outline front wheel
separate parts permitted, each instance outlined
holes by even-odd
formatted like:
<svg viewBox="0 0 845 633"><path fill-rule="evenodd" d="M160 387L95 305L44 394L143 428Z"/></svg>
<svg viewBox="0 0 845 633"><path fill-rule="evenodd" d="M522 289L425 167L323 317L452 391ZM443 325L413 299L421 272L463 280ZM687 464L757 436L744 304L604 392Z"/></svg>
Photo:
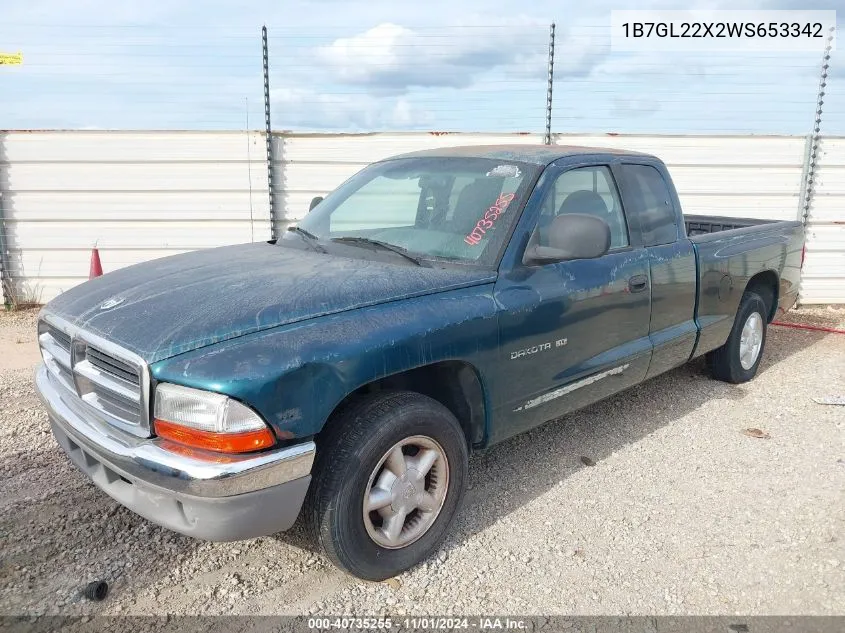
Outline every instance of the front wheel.
<svg viewBox="0 0 845 633"><path fill-rule="evenodd" d="M752 379L756 374L761 361L766 339L767 327L766 315L768 312L764 301L756 292L746 292L742 297L731 333L723 346L709 353L707 357L712 374L717 379L733 383L742 383Z"/></svg>
<svg viewBox="0 0 845 633"><path fill-rule="evenodd" d="M318 444L318 457L308 503L307 517L318 541L334 564L356 576L368 580L382 580L401 573L425 559L437 549L458 510L464 492L468 465L467 441L457 420L442 404L428 397L412 392L388 392L366 397L350 404L331 421L331 426Z"/></svg>

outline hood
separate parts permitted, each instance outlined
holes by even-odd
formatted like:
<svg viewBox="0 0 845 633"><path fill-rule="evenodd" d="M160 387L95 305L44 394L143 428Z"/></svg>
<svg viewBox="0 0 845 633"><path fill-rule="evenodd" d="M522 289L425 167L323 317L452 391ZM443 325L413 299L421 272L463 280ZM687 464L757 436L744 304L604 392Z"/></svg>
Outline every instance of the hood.
<svg viewBox="0 0 845 633"><path fill-rule="evenodd" d="M274 327L375 304L492 281L496 276L492 271L460 268L428 268L336 256L260 243L253 243L205 250L163 258L125 268L84 283L65 292L49 303L45 310L136 353L150 363L211 344Z"/></svg>

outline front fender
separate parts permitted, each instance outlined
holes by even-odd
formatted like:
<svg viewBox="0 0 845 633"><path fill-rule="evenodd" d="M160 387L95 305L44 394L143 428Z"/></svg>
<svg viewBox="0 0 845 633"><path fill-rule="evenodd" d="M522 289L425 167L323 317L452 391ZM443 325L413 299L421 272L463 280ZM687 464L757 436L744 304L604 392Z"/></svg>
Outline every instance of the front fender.
<svg viewBox="0 0 845 633"><path fill-rule="evenodd" d="M280 327L223 342L158 362L150 368L155 381L170 382L226 394L251 406L267 420L281 439L305 437L317 434L340 401L361 386L384 377L440 361L460 360L477 367L483 385L487 382L486 369L495 366L497 347L497 315L491 284L478 286L363 308Z"/></svg>

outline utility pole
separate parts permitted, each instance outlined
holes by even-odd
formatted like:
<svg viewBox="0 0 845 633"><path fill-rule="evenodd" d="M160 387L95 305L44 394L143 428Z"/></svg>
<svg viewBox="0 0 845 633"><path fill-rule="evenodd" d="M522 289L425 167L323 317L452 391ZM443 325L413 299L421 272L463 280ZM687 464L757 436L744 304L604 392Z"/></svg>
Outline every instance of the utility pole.
<svg viewBox="0 0 845 633"><path fill-rule="evenodd" d="M554 21L550 26L549 39L548 72L547 94L546 107L546 122L544 143L551 146L552 103L553 91L554 66L555 25Z"/></svg>
<svg viewBox="0 0 845 633"><path fill-rule="evenodd" d="M276 220L275 194L274 187L274 171L273 146L270 107L269 64L267 29L266 24L262 28L262 47L263 69L264 97L265 119L266 153L268 185L269 193L270 226L271 240L277 239Z"/></svg>
<svg viewBox="0 0 845 633"><path fill-rule="evenodd" d="M831 27L827 39L822 60L815 115L812 134L810 135L808 152L806 157L804 187L802 194L801 221L806 225L808 219L814 191L814 183L817 159L821 137L820 133L824 99L829 71L832 44L836 27Z"/></svg>

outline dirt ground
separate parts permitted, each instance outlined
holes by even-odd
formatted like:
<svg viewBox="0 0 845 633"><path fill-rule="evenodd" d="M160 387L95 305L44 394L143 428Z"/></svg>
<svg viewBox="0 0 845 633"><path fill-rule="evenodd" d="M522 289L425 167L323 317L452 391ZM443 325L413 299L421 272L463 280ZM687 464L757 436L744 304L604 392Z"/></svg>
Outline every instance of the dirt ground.
<svg viewBox="0 0 845 633"><path fill-rule="evenodd" d="M40 355L37 344L37 333L34 326L37 310L29 310L20 312L0 312L0 366L5 370L29 369L35 366L40 361Z"/></svg>
<svg viewBox="0 0 845 633"><path fill-rule="evenodd" d="M813 398L845 395L845 335L771 326L761 370L756 379L739 387L711 380L700 360L471 457L470 489L464 507L445 544L433 559L387 583L362 583L333 568L300 531L236 543L218 544L196 541L159 528L119 506L76 471L56 445L32 385L32 371L38 360L34 312L0 316L0 614L445 614L511 613L536 614L845 614L845 407L819 404ZM795 310L785 321L845 328L845 307ZM84 600L80 589L93 579L107 579L112 589L101 604Z"/></svg>

